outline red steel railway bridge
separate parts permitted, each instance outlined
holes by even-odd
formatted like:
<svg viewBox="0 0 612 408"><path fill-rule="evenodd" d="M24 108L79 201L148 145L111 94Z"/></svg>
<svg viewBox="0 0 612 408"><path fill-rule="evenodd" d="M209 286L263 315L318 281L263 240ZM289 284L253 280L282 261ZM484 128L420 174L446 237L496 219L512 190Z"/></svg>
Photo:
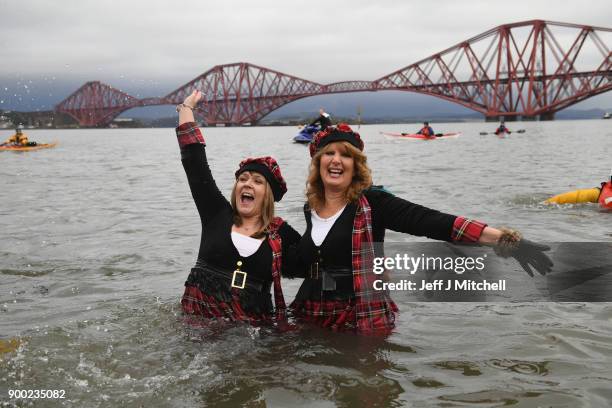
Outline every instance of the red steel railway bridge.
<svg viewBox="0 0 612 408"><path fill-rule="evenodd" d="M235 125L255 124L269 113L295 100L316 95L336 93L393 90L416 92L429 95L459 104L481 113L488 119L504 118L509 121L517 118L552 119L556 111L612 89L612 55L607 44L612 29L606 28L538 20L531 20L497 27L373 81L350 81L322 84L247 63L236 63L216 66L165 96L140 99L100 82L88 82L55 107L55 111L71 115L82 126L105 126L121 113L131 108L155 105L178 104L196 88L206 95L195 114L208 125L222 124Z"/></svg>

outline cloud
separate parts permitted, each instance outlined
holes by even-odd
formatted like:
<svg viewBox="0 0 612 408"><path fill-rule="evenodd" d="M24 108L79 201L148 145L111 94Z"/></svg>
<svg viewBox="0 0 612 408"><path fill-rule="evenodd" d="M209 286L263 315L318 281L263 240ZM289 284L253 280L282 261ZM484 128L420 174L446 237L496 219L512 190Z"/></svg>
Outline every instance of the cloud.
<svg viewBox="0 0 612 408"><path fill-rule="evenodd" d="M243 61L249 62L322 83L353 79L374 79L426 57L501 24L537 18L605 26L612 20L612 13L607 0L590 1L588 7L576 1L560 1L553 7L546 1L515 0L510 7L506 1L484 1L419 0L410 2L385 0L376 2L360 0L323 1L319 0L282 2L267 0L254 2L245 0L218 2L196 0L180 1L135 1L109 2L100 0L51 2L40 0L0 1L0 61L0 80L12 85L16 82L52 76L63 82L73 82L76 89L83 81L96 79L118 86L139 88L144 84L156 83L155 90L166 87L169 92L215 65Z"/></svg>

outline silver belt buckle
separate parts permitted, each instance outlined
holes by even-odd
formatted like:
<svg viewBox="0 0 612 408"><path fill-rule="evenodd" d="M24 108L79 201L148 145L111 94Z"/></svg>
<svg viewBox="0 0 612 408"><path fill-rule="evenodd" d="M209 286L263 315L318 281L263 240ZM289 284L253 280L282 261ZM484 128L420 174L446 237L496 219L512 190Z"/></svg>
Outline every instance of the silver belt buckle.
<svg viewBox="0 0 612 408"><path fill-rule="evenodd" d="M247 277L247 273L239 270L234 270L232 278L231 287L240 289L244 289L246 282ZM241 285L237 285L236 282L236 278L238 274L241 274Z"/></svg>
<svg viewBox="0 0 612 408"><path fill-rule="evenodd" d="M319 262L317 262L315 263L310 265L310 278L313 279L319 279L320 275L319 274ZM315 266L315 273L313 273L313 266Z"/></svg>
<svg viewBox="0 0 612 408"><path fill-rule="evenodd" d="M334 291L338 288L337 287L336 281L332 275L324 270L322 272L322 290L325 291Z"/></svg>

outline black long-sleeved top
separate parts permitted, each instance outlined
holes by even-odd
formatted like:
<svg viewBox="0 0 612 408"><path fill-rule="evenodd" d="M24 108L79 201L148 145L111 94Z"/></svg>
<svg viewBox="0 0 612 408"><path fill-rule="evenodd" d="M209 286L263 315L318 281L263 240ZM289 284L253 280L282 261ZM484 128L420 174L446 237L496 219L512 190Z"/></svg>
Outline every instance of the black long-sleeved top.
<svg viewBox="0 0 612 408"><path fill-rule="evenodd" d="M358 204L349 203L345 208L340 216L334 223L321 245L317 247L313 242L311 234L312 228L311 213L307 211L306 218L307 228L298 246L298 258L307 271L302 271L306 277L296 297L296 301L311 300L321 300L329 296L333 298L347 298L354 295L352 277L336 280L337 288L333 293L321 291L321 279L308 279L310 265L319 261L319 269L337 269L352 270L352 230ZM451 241L453 225L457 217L418 205L397 197L390 193L374 187L364 192L371 208L372 224L372 230L374 242L383 242L386 229L439 240ZM375 245L376 256L383 256L377 252L383 249Z"/></svg>
<svg viewBox="0 0 612 408"><path fill-rule="evenodd" d="M250 277L266 282L272 282L272 252L266 238L255 253L247 257L240 256L231 239L231 231L233 223L233 215L231 205L219 190L212 175L207 160L204 144L194 143L181 147L181 160L186 173L192 194L201 219L202 233L198 257L198 265L203 262L223 270L232 271L236 269L237 261L242 261L241 270L248 273ZM301 235L285 222L278 230L282 241L282 275L293 277L296 247Z"/></svg>

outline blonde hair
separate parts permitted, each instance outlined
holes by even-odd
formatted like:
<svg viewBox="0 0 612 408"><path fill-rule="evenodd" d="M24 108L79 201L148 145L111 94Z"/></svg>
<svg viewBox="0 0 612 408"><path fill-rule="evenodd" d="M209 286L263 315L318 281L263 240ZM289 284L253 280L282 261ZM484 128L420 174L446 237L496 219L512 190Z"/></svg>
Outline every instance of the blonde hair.
<svg viewBox="0 0 612 408"><path fill-rule="evenodd" d="M306 186L306 195L309 207L312 209L317 209L323 207L325 200L325 191L320 172L320 164L322 155L331 149L331 145L339 143L354 160L354 169L353 178L345 193L345 198L350 202L356 202L363 191L372 185L372 180L371 171L367 163L367 158L363 152L351 144L345 141L331 143L325 146L314 155L311 160Z"/></svg>
<svg viewBox="0 0 612 408"><path fill-rule="evenodd" d="M253 233L250 237L257 238L261 238L268 232L268 228L274 218L274 196L270 185L266 179L265 184L266 187L263 199L261 211L261 223L262 225L259 230ZM232 189L230 202L232 208L234 225L238 226L242 226L242 218L237 210L236 199L236 191L238 180L237 178Z"/></svg>

